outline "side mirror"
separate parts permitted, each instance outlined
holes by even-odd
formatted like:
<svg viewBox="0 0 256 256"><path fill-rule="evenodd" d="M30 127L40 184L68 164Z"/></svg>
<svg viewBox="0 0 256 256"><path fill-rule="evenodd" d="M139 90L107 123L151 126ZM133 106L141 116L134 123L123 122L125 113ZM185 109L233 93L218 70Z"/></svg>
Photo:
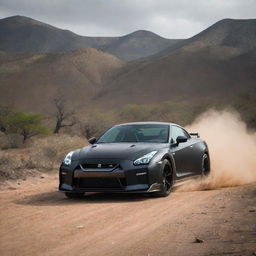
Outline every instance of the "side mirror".
<svg viewBox="0 0 256 256"><path fill-rule="evenodd" d="M179 143L181 143L187 142L187 137L183 136L178 136L176 140L178 146Z"/></svg>
<svg viewBox="0 0 256 256"><path fill-rule="evenodd" d="M88 140L88 141L90 144L94 144L97 140L97 138L93 137Z"/></svg>
<svg viewBox="0 0 256 256"><path fill-rule="evenodd" d="M199 133L198 132L196 133L188 133L192 136L194 136L198 138L200 137Z"/></svg>

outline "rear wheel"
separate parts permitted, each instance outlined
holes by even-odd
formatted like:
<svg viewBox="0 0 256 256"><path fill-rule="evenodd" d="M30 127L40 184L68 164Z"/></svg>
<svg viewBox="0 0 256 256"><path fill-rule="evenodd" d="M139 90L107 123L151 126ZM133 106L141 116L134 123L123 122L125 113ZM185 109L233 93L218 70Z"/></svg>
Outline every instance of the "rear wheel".
<svg viewBox="0 0 256 256"><path fill-rule="evenodd" d="M210 171L210 163L209 158L207 154L204 154L202 158L202 176L204 177L209 175Z"/></svg>
<svg viewBox="0 0 256 256"><path fill-rule="evenodd" d="M65 192L65 194L67 198L76 199L83 198L84 197L84 193L77 193Z"/></svg>
<svg viewBox="0 0 256 256"><path fill-rule="evenodd" d="M156 192L156 196L163 197L165 197L169 195L171 191L173 183L173 173L171 165L169 161L165 159L164 161L163 159L164 165L164 166L162 174L161 190L158 192Z"/></svg>

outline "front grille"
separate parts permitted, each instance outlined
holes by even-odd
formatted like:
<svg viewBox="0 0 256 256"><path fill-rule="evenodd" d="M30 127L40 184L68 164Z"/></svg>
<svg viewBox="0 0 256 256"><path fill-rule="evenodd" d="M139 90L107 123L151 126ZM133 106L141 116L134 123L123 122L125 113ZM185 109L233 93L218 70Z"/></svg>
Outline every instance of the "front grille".
<svg viewBox="0 0 256 256"><path fill-rule="evenodd" d="M119 165L117 164L99 164L101 163L97 164L91 164L85 163L87 164L81 164L81 167L84 169L115 169L119 167Z"/></svg>
<svg viewBox="0 0 256 256"><path fill-rule="evenodd" d="M77 182L78 187L81 188L96 188L117 189L121 189L122 187L122 186L119 179L117 178L79 178Z"/></svg>

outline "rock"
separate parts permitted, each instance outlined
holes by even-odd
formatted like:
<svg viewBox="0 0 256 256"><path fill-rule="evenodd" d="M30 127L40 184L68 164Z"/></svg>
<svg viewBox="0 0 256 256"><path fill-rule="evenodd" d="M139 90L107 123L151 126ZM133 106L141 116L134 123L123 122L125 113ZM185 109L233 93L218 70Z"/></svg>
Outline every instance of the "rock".
<svg viewBox="0 0 256 256"><path fill-rule="evenodd" d="M251 210L248 211L250 212L256 212L256 210L255 209L251 209Z"/></svg>
<svg viewBox="0 0 256 256"><path fill-rule="evenodd" d="M85 228L84 227L83 225L79 225L77 226L76 227L76 228L81 229Z"/></svg>
<svg viewBox="0 0 256 256"><path fill-rule="evenodd" d="M44 176L40 176L40 179L44 179Z"/></svg>
<svg viewBox="0 0 256 256"><path fill-rule="evenodd" d="M194 243L203 243L205 241L197 237L195 237Z"/></svg>

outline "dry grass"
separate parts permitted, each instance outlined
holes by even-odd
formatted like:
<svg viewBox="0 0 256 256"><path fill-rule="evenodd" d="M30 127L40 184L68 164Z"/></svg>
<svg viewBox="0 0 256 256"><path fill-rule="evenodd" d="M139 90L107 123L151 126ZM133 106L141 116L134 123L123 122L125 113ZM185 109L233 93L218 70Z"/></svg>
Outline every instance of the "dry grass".
<svg viewBox="0 0 256 256"><path fill-rule="evenodd" d="M69 152L75 149L85 146L86 142L83 138L76 136L71 137L71 136L60 134L62 135L55 135L34 140L29 148L30 154L29 152L29 157L27 165L28 168L36 168L40 170L42 169L49 170L59 167L60 162L65 156Z"/></svg>
<svg viewBox="0 0 256 256"><path fill-rule="evenodd" d="M24 149L14 149L4 150L0 151L0 180L11 179L15 179L22 178L26 176L26 174L31 174L30 170L43 171L47 171L58 170L61 161L68 152L85 146L86 142L83 138L76 136L70 136L62 134L60 135L54 135L46 137L38 138L33 139L28 147Z"/></svg>
<svg viewBox="0 0 256 256"><path fill-rule="evenodd" d="M7 151L0 151L0 180L12 179L16 179L25 177L26 175L26 170L25 172L26 166L26 157L24 157L22 152L19 152L22 150L9 150Z"/></svg>
<svg viewBox="0 0 256 256"><path fill-rule="evenodd" d="M22 137L16 134L9 134L7 135L1 132L0 133L0 149L6 149L15 148L19 148L23 146L22 139Z"/></svg>

